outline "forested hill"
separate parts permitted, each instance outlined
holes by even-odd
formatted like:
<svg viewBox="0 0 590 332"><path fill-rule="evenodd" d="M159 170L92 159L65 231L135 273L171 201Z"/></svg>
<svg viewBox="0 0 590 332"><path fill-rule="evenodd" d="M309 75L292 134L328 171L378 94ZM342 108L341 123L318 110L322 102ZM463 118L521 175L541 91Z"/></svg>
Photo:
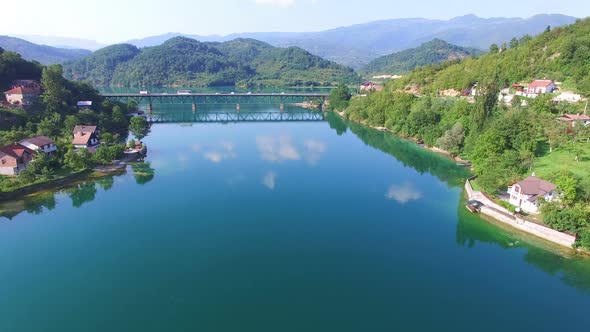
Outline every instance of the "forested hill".
<svg viewBox="0 0 590 332"><path fill-rule="evenodd" d="M420 86L425 94L452 88L459 90L472 87L476 82L495 80L501 85L505 86L514 82L528 82L533 80L546 78L562 82L564 87L573 89L585 95L590 95L590 19L582 19L571 25L557 28L546 32L534 38L528 37L507 41L506 50L503 51L493 44L489 53L477 58L466 58L459 62L447 62L440 65L434 65L417 68L409 75L393 83L395 89L416 85Z"/></svg>
<svg viewBox="0 0 590 332"><path fill-rule="evenodd" d="M24 60L18 53L7 51L0 47L0 92L6 91L9 88L10 84L13 80L24 79L31 79L40 80L42 68L39 64ZM0 96L0 100L4 100L4 95Z"/></svg>
<svg viewBox="0 0 590 332"><path fill-rule="evenodd" d="M374 74L400 74L408 72L417 67L444 62L450 60L462 59L469 56L482 54L482 51L474 48L467 48L454 45L440 39L435 39L418 47L406 50L378 58L371 62L361 70L363 73Z"/></svg>
<svg viewBox="0 0 590 332"><path fill-rule="evenodd" d="M352 69L318 57L297 47L277 48L265 43L250 39L238 39L222 43L205 43L183 37L175 37L159 46L140 49L128 44L113 45L100 50L86 57L64 64L64 73L68 78L87 81L99 86L124 86L129 87L152 86L202 86L255 85L290 86L299 85L333 85L339 82L357 82L357 76Z"/></svg>
<svg viewBox="0 0 590 332"><path fill-rule="evenodd" d="M82 57L91 53L91 51L79 49L67 49L35 44L22 39L5 36L0 36L0 47L6 50L18 53L25 59L37 61L43 64L56 64Z"/></svg>

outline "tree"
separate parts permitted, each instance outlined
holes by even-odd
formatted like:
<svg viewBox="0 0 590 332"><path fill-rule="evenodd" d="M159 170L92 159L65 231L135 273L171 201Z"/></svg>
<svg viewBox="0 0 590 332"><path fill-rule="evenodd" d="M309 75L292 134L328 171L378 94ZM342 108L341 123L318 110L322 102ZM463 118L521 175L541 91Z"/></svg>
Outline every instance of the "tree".
<svg viewBox="0 0 590 332"><path fill-rule="evenodd" d="M348 107L351 96L350 92L348 88L345 84L339 84L337 88L331 91L329 100L330 102L329 106L331 110L335 110L344 111Z"/></svg>
<svg viewBox="0 0 590 332"><path fill-rule="evenodd" d="M454 155L458 155L463 142L465 136L465 132L462 124L458 121L451 129L446 131L444 135L440 138L437 141L438 146Z"/></svg>
<svg viewBox="0 0 590 332"><path fill-rule="evenodd" d="M111 119L112 117L112 125L117 129L122 129L128 126L128 120L120 106L117 105L113 107L112 114Z"/></svg>
<svg viewBox="0 0 590 332"><path fill-rule="evenodd" d="M545 30L544 32L547 33L551 32L551 27L552 26L548 25Z"/></svg>
<svg viewBox="0 0 590 332"><path fill-rule="evenodd" d="M519 40L515 37L513 38L512 38L509 44L510 48L513 49L518 47L519 45Z"/></svg>
<svg viewBox="0 0 590 332"><path fill-rule="evenodd" d="M495 44L490 45L490 46L489 50L491 54L494 54L499 52L499 47L498 45L494 43Z"/></svg>
<svg viewBox="0 0 590 332"><path fill-rule="evenodd" d="M470 129L472 133L477 134L481 133L487 121L491 117L495 110L498 102L498 98L499 90L497 73L495 78L488 82L484 82L478 86L478 92L476 95L476 105L473 111L472 116Z"/></svg>
<svg viewBox="0 0 590 332"><path fill-rule="evenodd" d="M150 133L150 128L149 124L145 118L136 116L132 118L130 122L129 129L134 136L139 140L141 140Z"/></svg>
<svg viewBox="0 0 590 332"><path fill-rule="evenodd" d="M67 102L69 99L70 93L66 88L66 81L63 77L63 70L61 65L51 65L44 68L42 72L41 83L44 89L43 98L43 102L49 112L60 112L67 108Z"/></svg>
<svg viewBox="0 0 590 332"><path fill-rule="evenodd" d="M577 190L578 184L577 180L568 174L562 174L557 177L554 181L557 187L562 193L561 201L563 204L570 205L574 203L577 199Z"/></svg>

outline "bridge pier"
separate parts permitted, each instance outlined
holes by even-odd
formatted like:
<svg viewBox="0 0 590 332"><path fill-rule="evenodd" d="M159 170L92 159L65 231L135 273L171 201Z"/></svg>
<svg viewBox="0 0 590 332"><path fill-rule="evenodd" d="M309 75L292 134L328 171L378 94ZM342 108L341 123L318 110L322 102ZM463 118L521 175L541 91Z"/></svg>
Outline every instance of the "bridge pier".
<svg viewBox="0 0 590 332"><path fill-rule="evenodd" d="M197 105L196 103L192 103L192 111L193 113L197 112Z"/></svg>
<svg viewBox="0 0 590 332"><path fill-rule="evenodd" d="M153 108L152 107L152 103L148 103L147 106L147 111L148 113L152 113Z"/></svg>
<svg viewBox="0 0 590 332"><path fill-rule="evenodd" d="M282 102L280 105L280 111L283 112L284 110L284 105Z"/></svg>
<svg viewBox="0 0 590 332"><path fill-rule="evenodd" d="M240 104L236 104L236 111L239 112L240 110Z"/></svg>

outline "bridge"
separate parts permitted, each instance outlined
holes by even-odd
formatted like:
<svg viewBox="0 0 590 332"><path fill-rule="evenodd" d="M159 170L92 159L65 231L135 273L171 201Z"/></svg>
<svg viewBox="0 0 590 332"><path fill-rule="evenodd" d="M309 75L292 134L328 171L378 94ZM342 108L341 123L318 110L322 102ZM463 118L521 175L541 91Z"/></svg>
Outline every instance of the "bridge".
<svg viewBox="0 0 590 332"><path fill-rule="evenodd" d="M268 104L281 105L282 110L285 104L310 103L323 107L330 94L320 93L148 93L144 94L140 93L103 93L100 95L109 100L113 101L126 103L130 101L134 101L139 104L146 104L148 112L152 110L153 104L192 104L193 111L197 111L198 105L205 105L234 104L238 110L241 105L259 105Z"/></svg>
<svg viewBox="0 0 590 332"><path fill-rule="evenodd" d="M151 112L146 115L147 120L152 123L178 122L203 123L225 123L248 122L318 122L325 121L325 117L324 112L304 110L298 111L279 112L275 111L255 112L239 112L217 111L193 112Z"/></svg>

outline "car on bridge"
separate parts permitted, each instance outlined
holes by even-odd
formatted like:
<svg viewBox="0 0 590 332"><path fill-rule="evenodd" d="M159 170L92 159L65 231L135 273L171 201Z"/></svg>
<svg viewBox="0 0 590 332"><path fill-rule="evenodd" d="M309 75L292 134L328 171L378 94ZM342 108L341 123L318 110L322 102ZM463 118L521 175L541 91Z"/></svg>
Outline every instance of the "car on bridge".
<svg viewBox="0 0 590 332"><path fill-rule="evenodd" d="M150 91L146 90L141 90L143 91L139 91L139 94L143 95L147 95L150 94Z"/></svg>
<svg viewBox="0 0 590 332"><path fill-rule="evenodd" d="M177 93L179 95L188 95L192 94L192 91L190 90L178 90Z"/></svg>

